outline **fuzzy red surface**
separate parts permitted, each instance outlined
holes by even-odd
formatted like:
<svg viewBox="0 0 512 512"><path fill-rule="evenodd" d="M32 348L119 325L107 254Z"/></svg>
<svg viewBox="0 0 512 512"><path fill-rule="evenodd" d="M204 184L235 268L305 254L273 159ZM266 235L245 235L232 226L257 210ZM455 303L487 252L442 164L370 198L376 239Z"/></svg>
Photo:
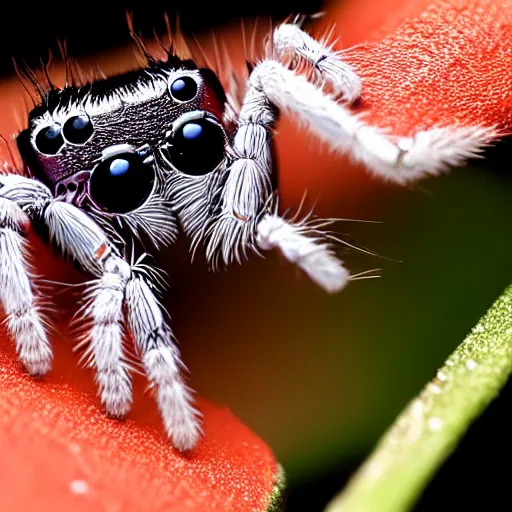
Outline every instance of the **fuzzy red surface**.
<svg viewBox="0 0 512 512"><path fill-rule="evenodd" d="M457 126L497 127L501 132L512 133L512 95L510 91L512 80L512 2L508 0L427 0L379 2L383 7L378 9L381 24L372 21L376 15L369 14L367 24L358 21L371 6L365 1L351 0L343 4L329 19L337 23L336 35L340 36L341 46L364 43L348 51L344 58L353 65L363 82L363 92L361 101L355 110L362 113L367 123L388 130L391 135L411 136L419 131L434 127ZM357 36L351 26L352 21L360 24ZM364 29L372 32L365 38Z"/></svg>

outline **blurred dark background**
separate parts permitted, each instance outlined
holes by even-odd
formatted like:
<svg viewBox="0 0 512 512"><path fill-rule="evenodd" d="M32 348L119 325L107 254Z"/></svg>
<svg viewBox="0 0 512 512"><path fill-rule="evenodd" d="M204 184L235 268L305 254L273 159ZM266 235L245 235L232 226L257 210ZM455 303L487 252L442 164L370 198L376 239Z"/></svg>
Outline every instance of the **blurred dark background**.
<svg viewBox="0 0 512 512"><path fill-rule="evenodd" d="M163 14L167 13L172 17L179 12L183 32L198 33L243 17L265 16L269 15L281 19L291 14L304 13L314 13L322 8L322 2L298 0L294 1L287 0L278 2L269 0L260 0L256 2L239 2L235 3L226 1L206 2L167 2L155 0L141 1L123 1L115 0L104 2L93 0L82 2L68 2L58 0L51 2L34 2L29 7L24 2L12 2L9 6L8 18L4 13L5 23L0 35L0 70L4 75L12 72L12 57L26 60L29 65L37 65L41 57L46 60L48 47L57 50L56 39L67 40L70 54L76 57L85 54L101 52L129 42L126 20L126 10L133 12L135 27L150 36L154 27L161 32L165 29Z"/></svg>
<svg viewBox="0 0 512 512"><path fill-rule="evenodd" d="M319 511L346 482L399 411L412 398L512 279L512 182L510 178L510 144L505 143L488 153L486 161L425 183L413 190L390 186L362 176L358 190L365 188L357 208L352 206L348 214L379 220L382 224L343 224L350 234L390 260L371 259L356 253L347 256L347 262L356 266L382 267L383 279L355 284L335 298L322 295L290 272L285 279L293 291L273 288L282 267L275 259L250 263L256 270L237 269L213 278L198 270L203 280L200 297L187 293L187 279L178 277L174 288L181 298L173 316L200 393L229 407L270 444L285 467L289 480L288 511ZM0 74L13 75L12 57L34 65L47 58L49 48L57 51L56 39L67 40L69 52L74 57L104 52L129 43L124 10L133 10L135 26L150 37L153 28L164 31L163 13L180 14L183 31L200 33L244 17L268 16L281 19L292 13L314 13L324 8L321 2L303 1L211 2L111 1L90 0L86 2L36 2L29 7L23 2L12 2L4 13L0 39ZM512 446L512 386L508 385L482 418L477 421L449 461L441 469L415 509L420 512L458 510L507 510L512 508L508 482ZM225 347L226 359L214 352L233 331L243 332L245 325L232 319L244 314L243 305L226 304L227 318L216 318L209 307L216 298L216 286L222 281L234 291L253 297L252 316L264 325L250 325L263 339L268 328L277 331L282 343ZM187 338L194 339L194 329L185 324L194 318L191 309L215 325L207 346L188 349ZM343 206L350 196L340 183L339 200L334 189L327 192L329 204L337 204L335 211L320 207L323 215L348 215ZM250 272L265 276L273 264L280 270L265 281L250 277ZM227 372L232 380L224 384L212 381ZM269 287L276 296L271 304L265 304ZM284 314L285 308L293 308L294 314Z"/></svg>

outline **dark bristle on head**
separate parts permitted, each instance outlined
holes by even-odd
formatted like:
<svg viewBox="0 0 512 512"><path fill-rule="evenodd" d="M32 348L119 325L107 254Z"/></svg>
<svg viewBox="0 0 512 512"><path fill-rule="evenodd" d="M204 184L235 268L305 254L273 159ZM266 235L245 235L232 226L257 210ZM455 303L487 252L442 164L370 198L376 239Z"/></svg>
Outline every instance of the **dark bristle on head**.
<svg viewBox="0 0 512 512"><path fill-rule="evenodd" d="M37 104L38 100L44 103L44 96L47 89L38 77L36 73L24 62L19 63L14 59L12 60L15 71L25 90L27 91L33 102ZM36 94L36 98L32 97L32 91Z"/></svg>
<svg viewBox="0 0 512 512"><path fill-rule="evenodd" d="M115 94L115 91L131 85L137 83L141 84L150 83L154 77L171 69L198 69L196 64L190 59L182 60L175 56L171 56L167 61L158 61L154 60L149 63L147 67L118 74L105 78L94 80L79 86L75 85L67 85L60 89L56 88L48 89L41 93L41 103L29 112L29 120L36 118L48 111L52 112L60 106L68 104L71 101L79 101L87 97L93 99ZM211 80L213 88L217 85L218 80ZM219 82L218 85L222 91L222 95L225 95Z"/></svg>
<svg viewBox="0 0 512 512"><path fill-rule="evenodd" d="M39 80L37 74L26 66L20 67L16 66L19 76L23 83L28 85L27 89L34 103L34 107L28 114L29 121L39 118L47 112L51 113L61 107L87 99L93 100L116 95L120 90L137 85L141 86L148 85L157 77L165 76L166 71L178 69L193 70L199 70L210 88L218 98L222 105L226 103L226 94L221 82L215 72L207 67L199 67L194 60L189 47L180 29L179 18L172 27L169 18L165 17L168 41L164 44L154 31L153 37L165 54L163 59L154 57L147 46L141 34L135 31L132 14L127 12L127 23L130 36L135 43L141 59L141 68L107 77L88 79L76 78L76 71L69 56L66 43L59 43L60 52L66 66L66 74L65 83L62 88L56 87L50 80L49 66L41 62L44 81ZM33 89L36 94L36 99L31 95L29 89Z"/></svg>
<svg viewBox="0 0 512 512"><path fill-rule="evenodd" d="M29 113L28 117L29 121L42 116L47 112L51 113L57 109L74 103L78 103L86 99L92 100L115 96L121 90L137 86L149 85L155 78L165 76L167 71L176 69L199 70L204 79L223 106L226 101L226 94L223 85L214 71L208 67L199 67L196 63L184 38L179 26L179 19L172 28L168 16L166 20L168 41L165 45L158 37L155 29L153 39L157 42L165 54L162 59L154 57L149 50L142 36L134 30L132 13L127 13L128 29L132 39L135 43L141 59L141 68L107 77L86 80L82 79L76 79L74 70L65 43L60 45L61 55L66 65L66 76L65 85L61 88L55 87L51 81L48 66L43 66L43 72L46 83L42 83L30 69L22 68L20 75L36 92L37 98L33 99L35 106Z"/></svg>

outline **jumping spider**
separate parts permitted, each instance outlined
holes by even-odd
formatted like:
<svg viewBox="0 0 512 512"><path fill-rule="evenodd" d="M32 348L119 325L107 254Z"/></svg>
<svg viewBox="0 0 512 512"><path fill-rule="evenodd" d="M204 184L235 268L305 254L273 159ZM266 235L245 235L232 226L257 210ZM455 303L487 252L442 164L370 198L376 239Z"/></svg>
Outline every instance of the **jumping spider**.
<svg viewBox="0 0 512 512"><path fill-rule="evenodd" d="M280 110L293 111L322 138L331 143L347 129L340 102L351 103L360 96L361 80L333 49L313 39L292 22L275 27L267 45L266 57L252 66L241 105L235 109L216 74L170 52L165 60L156 60L147 53L145 67L118 76L42 91L40 103L29 113L28 128L17 135L17 144L24 163L25 174L0 175L0 251L1 299L19 358L30 374L40 376L51 370L52 352L46 329L39 312L28 269L24 233L29 222L46 229L52 242L97 280L88 290L88 354L95 373L102 404L109 414L120 418L128 413L132 402L131 378L123 347L123 325L130 330L149 381L153 384L166 431L178 451L194 448L201 434L200 417L182 377L180 355L154 292L153 274L144 265L128 263L125 248L140 239L148 252L173 243L181 231L191 239L193 249L204 244L207 258L214 266L243 260L247 252L279 249L287 260L294 263L329 293L342 289L351 277L333 251L323 221L290 222L277 213L272 152L273 129ZM307 60L320 82L310 79L293 68L298 60Z"/></svg>

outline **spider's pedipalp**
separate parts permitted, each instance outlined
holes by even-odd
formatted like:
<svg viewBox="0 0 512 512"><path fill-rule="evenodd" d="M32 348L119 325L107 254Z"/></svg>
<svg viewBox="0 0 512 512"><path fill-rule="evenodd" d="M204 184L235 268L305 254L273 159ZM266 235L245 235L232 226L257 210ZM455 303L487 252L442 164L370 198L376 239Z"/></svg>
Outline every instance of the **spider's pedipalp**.
<svg viewBox="0 0 512 512"><path fill-rule="evenodd" d="M159 305L140 272L133 272L128 263L117 254L99 227L82 211L71 205L54 201L46 208L45 217L51 232L63 250L70 253L82 266L99 277L88 312L92 315L90 340L92 360L96 368L102 400L111 414L120 415L128 411L131 401L131 383L122 347L122 313L125 306L129 326L140 353L147 377L156 386L157 400L167 433L172 437L174 445L180 450L188 450L195 446L201 432L197 412L191 404L192 398L180 375L182 365L178 351L173 341L170 329L165 322Z"/></svg>
<svg viewBox="0 0 512 512"><path fill-rule="evenodd" d="M122 417L129 411L132 401L131 379L123 348L123 309L126 284L131 276L130 265L114 252L106 236L93 220L71 204L54 201L45 208L44 219L49 228L51 236L62 250L78 261L81 267L87 270L97 277L97 281L87 292L88 305L83 312L88 330L85 334L88 345L85 355L89 357L90 364L94 368L102 404L111 416Z"/></svg>

